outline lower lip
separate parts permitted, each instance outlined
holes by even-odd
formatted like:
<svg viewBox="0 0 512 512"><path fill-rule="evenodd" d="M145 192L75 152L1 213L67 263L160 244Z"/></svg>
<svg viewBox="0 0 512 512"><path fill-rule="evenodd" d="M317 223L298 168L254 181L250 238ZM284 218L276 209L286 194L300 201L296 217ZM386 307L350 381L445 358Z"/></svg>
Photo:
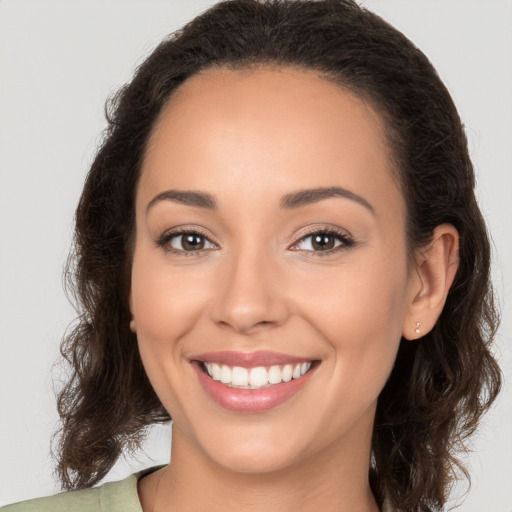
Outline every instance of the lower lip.
<svg viewBox="0 0 512 512"><path fill-rule="evenodd" d="M305 385L316 368L316 365L301 377L260 389L246 389L232 388L212 379L201 370L199 362L193 360L192 365L198 375L201 384L207 393L217 404L230 411L250 413L257 413L269 410L283 403L292 397Z"/></svg>

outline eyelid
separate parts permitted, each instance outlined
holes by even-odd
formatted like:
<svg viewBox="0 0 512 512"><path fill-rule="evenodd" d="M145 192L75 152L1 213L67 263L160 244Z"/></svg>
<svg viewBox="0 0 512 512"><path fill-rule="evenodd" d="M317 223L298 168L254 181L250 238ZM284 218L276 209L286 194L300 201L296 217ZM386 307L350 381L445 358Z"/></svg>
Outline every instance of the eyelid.
<svg viewBox="0 0 512 512"><path fill-rule="evenodd" d="M349 249L357 244L354 238L347 230L331 225L317 225L313 226L309 226L297 235L296 239L287 249L293 251L307 253L317 256L324 256L331 255L340 251ZM155 245L170 253L185 256L195 256L203 254L210 251L220 249L220 246L213 239L212 235L202 228L194 225L182 225L168 229L155 241ZM185 234L197 234L204 238L215 247L211 248L203 248L196 251L187 251L170 247L169 242L173 238ZM342 242L335 247L322 251L317 251L306 249L298 249L295 247L309 237L319 233L332 235Z"/></svg>
<svg viewBox="0 0 512 512"><path fill-rule="evenodd" d="M332 225L316 225L307 228L307 230L300 233L293 244L289 248L289 250L308 253L317 256L322 256L331 255L340 251L349 249L356 245L356 241L352 235L348 231ZM320 233L331 235L337 238L341 241L341 244L325 251L317 251L293 248L309 237Z"/></svg>
<svg viewBox="0 0 512 512"><path fill-rule="evenodd" d="M185 225L170 228L159 236L155 242L156 245L167 252L185 256L194 256L209 251L218 249L219 245L211 239L214 237L198 226ZM187 251L173 248L168 245L172 238L185 234L196 234L206 239L215 248L200 249L196 251Z"/></svg>

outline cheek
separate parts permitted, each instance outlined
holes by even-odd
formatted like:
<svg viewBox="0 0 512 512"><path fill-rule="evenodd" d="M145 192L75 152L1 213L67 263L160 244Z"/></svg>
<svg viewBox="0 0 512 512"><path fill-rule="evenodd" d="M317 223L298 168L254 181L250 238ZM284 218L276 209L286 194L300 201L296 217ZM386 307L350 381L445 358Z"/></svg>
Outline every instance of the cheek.
<svg viewBox="0 0 512 512"><path fill-rule="evenodd" d="M171 271L165 264L155 262L155 257L142 250L135 252L132 273L132 281L131 290L132 310L139 339L143 342L159 343L178 339L193 326L202 310L202 305L207 303L206 287L195 287L193 282L176 276L176 270Z"/></svg>
<svg viewBox="0 0 512 512"><path fill-rule="evenodd" d="M326 332L326 339L332 340L332 345L336 346L338 340L342 347L362 349L368 344L372 345L382 338L393 339L400 339L401 335L403 318L407 308L407 270L405 259L401 262L399 257L392 265L376 258L354 258L354 262L348 261L339 267L323 270L301 280L300 287L295 288L289 295L301 296L302 313L319 332Z"/></svg>
<svg viewBox="0 0 512 512"><path fill-rule="evenodd" d="M363 408L375 400L382 389L392 369L401 338L403 319L407 309L407 261L398 254L392 265L393 258L387 261L377 258L362 259L352 265L347 258L346 265L330 271L302 284L309 293L302 293L302 314L320 335L327 354L326 363L330 365L331 379L338 384L328 389L336 390L337 396L331 397L333 403L351 403L354 407Z"/></svg>
<svg viewBox="0 0 512 512"><path fill-rule="evenodd" d="M356 425L373 424L377 400L393 368L401 337L401 316L403 307L400 298L401 294L398 286L393 294L389 288L384 288L380 294L375 288L362 290L360 285L352 289L352 282L346 281L345 293L337 301L337 309L332 308L324 313L322 324L316 323L317 328L328 345L331 356L323 362L328 365L328 382L325 386L322 400L329 405L320 409L319 414L322 425L328 425L324 433L335 438L342 432L348 431ZM319 308L318 319L322 315Z"/></svg>
<svg viewBox="0 0 512 512"><path fill-rule="evenodd" d="M193 401L190 391L184 384L190 376L186 373L189 368L189 364L183 365L186 345L183 341L187 333L194 328L203 309L203 305L208 303L204 288L191 286L191 282L179 277L180 272L172 271L160 256L156 256L153 248L147 249L143 246L136 248L132 267L131 304L141 359L152 386L165 407L171 414L174 420L180 421L185 404Z"/></svg>

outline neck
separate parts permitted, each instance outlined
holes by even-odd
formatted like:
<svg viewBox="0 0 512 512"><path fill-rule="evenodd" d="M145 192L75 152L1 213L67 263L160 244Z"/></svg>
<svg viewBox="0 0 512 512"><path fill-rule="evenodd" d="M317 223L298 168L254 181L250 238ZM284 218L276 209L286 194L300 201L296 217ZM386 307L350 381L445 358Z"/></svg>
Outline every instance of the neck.
<svg viewBox="0 0 512 512"><path fill-rule="evenodd" d="M370 488L368 478L371 431L365 436L359 434L357 442L346 442L354 440L339 440L339 446L327 446L313 457L305 458L286 468L265 473L242 473L232 471L217 464L197 448L194 444L176 425L173 430L171 463L158 476L159 483L157 491L155 474L155 488L154 512L183 512L191 510L208 510L212 512L227 512L243 510L249 512L272 512L323 511L378 512L378 508ZM363 447L367 454L360 454Z"/></svg>

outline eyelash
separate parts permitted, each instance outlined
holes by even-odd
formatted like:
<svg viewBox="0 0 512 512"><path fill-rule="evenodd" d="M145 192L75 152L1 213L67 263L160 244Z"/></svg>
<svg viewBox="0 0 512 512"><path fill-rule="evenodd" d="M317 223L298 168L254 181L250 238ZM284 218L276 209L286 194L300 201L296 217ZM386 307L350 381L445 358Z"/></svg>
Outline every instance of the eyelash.
<svg viewBox="0 0 512 512"><path fill-rule="evenodd" d="M356 245L356 241L345 232L332 227L318 228L302 235L289 249L298 252L307 252L320 257L331 255L340 251L350 249ZM167 252L186 257L197 256L204 252L213 249L203 249L195 251L189 251L173 248L168 244L176 237L187 235L197 235L203 238L211 244L218 247L215 243L211 241L209 237L196 228L192 229L184 228L179 228L165 233L156 241L156 245ZM333 248L323 251L316 251L300 249L292 249L309 238L320 234L336 238L341 243Z"/></svg>
<svg viewBox="0 0 512 512"><path fill-rule="evenodd" d="M316 228L302 235L297 242L292 245L292 248L311 237L318 235L333 237L341 242L337 247L323 251L316 251L296 249L291 249L300 252L307 252L319 257L328 256L341 251L349 249L355 246L356 244L355 240L345 232L333 227L327 227L323 228Z"/></svg>
<svg viewBox="0 0 512 512"><path fill-rule="evenodd" d="M197 235L203 238L213 245L217 247L215 243L211 241L208 236L196 228L178 228L171 231L166 232L156 241L156 245L169 253L175 254L186 257L197 256L203 252L212 249L205 249L194 251L187 251L173 248L169 244L173 238L185 235Z"/></svg>

